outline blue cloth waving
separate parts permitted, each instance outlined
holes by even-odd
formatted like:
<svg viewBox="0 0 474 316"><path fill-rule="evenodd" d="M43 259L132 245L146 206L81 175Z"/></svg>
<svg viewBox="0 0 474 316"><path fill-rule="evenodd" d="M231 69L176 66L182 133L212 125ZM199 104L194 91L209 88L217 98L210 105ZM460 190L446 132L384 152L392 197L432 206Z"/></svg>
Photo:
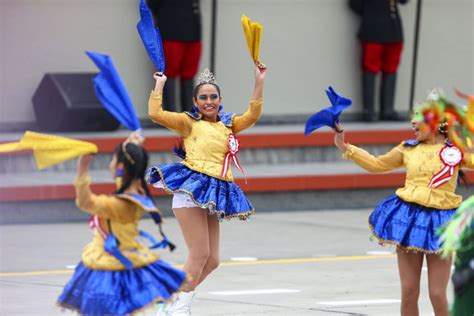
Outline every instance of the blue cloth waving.
<svg viewBox="0 0 474 316"><path fill-rule="evenodd" d="M160 33L158 28L154 24L153 17L151 12L147 5L145 0L140 0L140 16L141 18L137 25L137 29L146 50L151 60L155 66L158 72L165 73L165 60L162 42Z"/></svg>
<svg viewBox="0 0 474 316"><path fill-rule="evenodd" d="M99 100L110 113L127 128L132 131L137 131L141 132L141 127L131 99L122 80L121 79L118 72L115 67L110 56L95 52L86 51L86 53L99 69L100 73L94 78L94 89Z"/></svg>
<svg viewBox="0 0 474 316"><path fill-rule="evenodd" d="M351 100L340 95L331 87L329 87L328 90L325 90L328 97L332 105L318 112L309 118L306 123L305 128L305 135L307 135L319 128L323 126L327 126L334 129L336 128L335 124L339 122L339 115L347 108L352 104Z"/></svg>

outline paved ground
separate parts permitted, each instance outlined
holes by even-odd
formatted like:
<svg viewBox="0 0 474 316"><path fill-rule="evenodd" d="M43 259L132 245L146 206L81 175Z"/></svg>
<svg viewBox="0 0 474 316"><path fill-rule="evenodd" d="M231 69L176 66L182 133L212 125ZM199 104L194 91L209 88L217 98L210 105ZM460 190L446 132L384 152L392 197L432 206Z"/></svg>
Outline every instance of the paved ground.
<svg viewBox="0 0 474 316"><path fill-rule="evenodd" d="M351 211L336 210L257 214L247 223L235 221L222 223L222 266L198 290L192 315L399 315L399 289L396 259L391 248L383 248L370 240L366 223L369 210ZM0 264L0 315L72 315L72 313L63 313L53 305L72 272L71 266L78 262L82 247L91 239L86 223L69 223L65 224L8 225L0 226L1 259ZM173 254L163 253L165 259L178 265L185 260L186 251L175 220L169 217L165 225L167 233L179 247ZM423 274L420 307L421 315L432 315L427 290L425 270ZM142 227L151 232L155 231L151 221L145 220ZM144 315L155 315L155 310L149 310ZM234 261L254 258L259 261Z"/></svg>

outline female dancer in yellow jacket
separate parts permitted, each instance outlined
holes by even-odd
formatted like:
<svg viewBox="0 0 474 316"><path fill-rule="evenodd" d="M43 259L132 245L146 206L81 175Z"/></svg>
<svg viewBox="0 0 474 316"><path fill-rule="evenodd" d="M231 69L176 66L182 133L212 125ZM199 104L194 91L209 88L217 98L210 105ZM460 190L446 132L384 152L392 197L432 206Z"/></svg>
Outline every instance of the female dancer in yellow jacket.
<svg viewBox="0 0 474 316"><path fill-rule="evenodd" d="M380 242L396 245L402 297L401 315L406 316L418 315L418 302L421 272L424 257L426 257L428 272L429 295L436 316L448 316L448 305L446 293L451 267L451 259L443 259L439 253L441 246L436 232L438 228L450 220L456 209L461 203L462 197L455 193L460 167L474 168L470 154L462 155L461 151L447 139L448 127L446 122L441 122L436 131L431 130L429 125L414 118L411 122L417 139L405 141L383 155L376 157L362 149L344 142L344 133L340 125L336 125L335 145L340 149L345 159L349 159L368 171L374 173L386 172L403 167L407 168L405 186L397 190L395 194L382 201L369 216L369 226L373 234Z"/></svg>
<svg viewBox="0 0 474 316"><path fill-rule="evenodd" d="M189 253L184 269L191 277L191 289L193 290L219 265L219 220L237 217L244 220L255 211L241 189L234 183L230 165L233 160L240 169L236 155L239 149L238 141L235 135L255 124L262 112L262 95L266 69L264 65L258 64L255 68L255 82L253 95L247 111L242 115L222 112L220 89L212 73L206 69L200 76L194 91L193 101L195 106L193 112L175 113L162 110L162 91L167 77L155 73L156 85L149 98L149 116L153 121L174 131L183 137L185 153L183 162L153 166L148 172L148 181L155 186L162 188L168 193L173 195L173 210L182 231ZM170 310L177 315L185 315L189 314L194 291L181 293Z"/></svg>
<svg viewBox="0 0 474 316"><path fill-rule="evenodd" d="M92 215L89 224L95 231L94 238L83 250L82 259L58 300L60 306L77 311L85 315L130 315L156 302L168 300L185 285L186 273L172 267L162 260L146 246L138 242L137 238L141 233L138 228L138 222L145 212L150 212L154 218L161 216L150 196L144 177L148 161L148 154L141 146L131 142L124 142L117 147L110 164L110 170L114 178L118 175L122 176L123 182L113 195L97 195L91 192L90 185L91 181L88 170L92 155L81 156L78 161L77 177L74 183L76 192L76 204L82 210Z"/></svg>

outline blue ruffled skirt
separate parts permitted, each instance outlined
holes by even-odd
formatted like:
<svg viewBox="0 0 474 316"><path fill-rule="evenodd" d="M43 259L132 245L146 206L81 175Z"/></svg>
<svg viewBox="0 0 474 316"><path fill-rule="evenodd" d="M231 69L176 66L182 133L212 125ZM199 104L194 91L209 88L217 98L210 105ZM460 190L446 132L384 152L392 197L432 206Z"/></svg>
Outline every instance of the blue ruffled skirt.
<svg viewBox="0 0 474 316"><path fill-rule="evenodd" d="M57 302L62 307L74 310L84 315L92 316L109 315L128 315L159 301L165 301L178 291L186 279L186 273L174 268L162 260L158 260L146 266L129 270L115 271L94 270L86 267L82 262L76 267L73 277L65 287Z"/></svg>
<svg viewBox="0 0 474 316"><path fill-rule="evenodd" d="M210 214L218 213L219 219L228 219L236 217L245 220L254 212L254 208L242 191L235 183L218 179L190 169L181 163L173 163L153 166L147 172L147 178L148 182L156 187L162 187L168 194L180 193L184 193L188 194L195 204L204 209L209 209Z"/></svg>
<svg viewBox="0 0 474 316"><path fill-rule="evenodd" d="M395 245L404 250L426 253L437 253L440 249L441 244L436 233L437 229L449 221L455 212L455 209L442 210L423 206L415 203L406 202L394 194L381 202L374 210L369 218L369 226L372 231L373 236L377 238L381 244L387 243Z"/></svg>

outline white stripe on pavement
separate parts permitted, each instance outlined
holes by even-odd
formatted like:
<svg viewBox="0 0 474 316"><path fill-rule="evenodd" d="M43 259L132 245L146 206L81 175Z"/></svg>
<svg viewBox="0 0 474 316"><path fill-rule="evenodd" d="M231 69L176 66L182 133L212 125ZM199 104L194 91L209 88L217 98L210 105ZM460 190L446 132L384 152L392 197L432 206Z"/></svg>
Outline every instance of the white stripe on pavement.
<svg viewBox="0 0 474 316"><path fill-rule="evenodd" d="M386 255L393 254L393 252L391 251L367 251L366 254L369 255Z"/></svg>
<svg viewBox="0 0 474 316"><path fill-rule="evenodd" d="M316 303L320 305L333 306L342 306L361 305L365 305L386 304L398 303L402 302L398 299L379 299L375 300L364 300L344 301L340 301L320 302Z"/></svg>
<svg viewBox="0 0 474 316"><path fill-rule="evenodd" d="M231 291L227 291L209 292L209 294L225 296L236 295L245 295L266 294L274 294L287 293L291 293L300 292L300 290L282 289L264 289L260 290L251 290Z"/></svg>
<svg viewBox="0 0 474 316"><path fill-rule="evenodd" d="M256 261L259 259L255 257L231 257L230 260L234 262L247 262Z"/></svg>

